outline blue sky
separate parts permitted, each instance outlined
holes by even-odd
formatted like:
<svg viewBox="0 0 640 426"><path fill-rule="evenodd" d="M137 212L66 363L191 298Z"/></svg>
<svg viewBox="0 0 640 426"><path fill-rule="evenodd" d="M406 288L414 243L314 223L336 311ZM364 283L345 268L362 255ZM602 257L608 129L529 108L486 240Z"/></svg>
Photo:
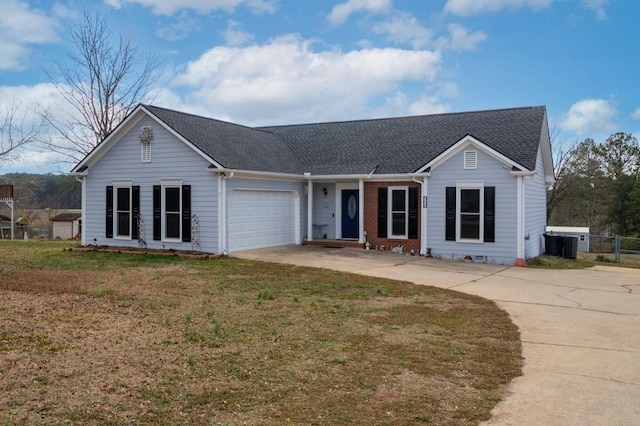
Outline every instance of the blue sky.
<svg viewBox="0 0 640 426"><path fill-rule="evenodd" d="M17 100L23 107L36 103L55 112L64 110L64 104L50 83L43 69L56 61L63 61L69 48L66 29L80 19L83 9L104 13L115 32L129 35L141 51L156 54L161 61L153 104L249 125L262 125L358 119L540 105L546 105L556 141L574 142L590 137L599 142L615 131L640 134L640 98L637 20L640 10L639 2L623 0L144 0L4 0L0 17L0 113ZM18 161L0 162L0 172L64 171L51 153L24 151Z"/></svg>

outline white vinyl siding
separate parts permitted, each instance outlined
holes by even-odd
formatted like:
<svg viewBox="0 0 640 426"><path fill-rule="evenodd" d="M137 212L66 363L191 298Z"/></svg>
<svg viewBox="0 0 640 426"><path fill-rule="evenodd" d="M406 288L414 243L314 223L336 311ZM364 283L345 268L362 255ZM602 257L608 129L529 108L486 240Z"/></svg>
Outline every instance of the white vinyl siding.
<svg viewBox="0 0 640 426"><path fill-rule="evenodd" d="M92 243L95 237L97 245L114 245L113 240L105 238L105 187L113 184L114 179L128 179L136 186L140 186L140 211L143 221L143 235L147 247L161 249L192 250L192 243L179 241L153 241L153 185L161 185L161 180L170 177L179 177L185 185L191 185L191 212L199 217L200 250L207 252L218 252L218 227L217 223L218 203L217 175L208 170L209 163L189 147L149 117L144 117L136 123L132 123L130 130L93 166L89 169L86 181L86 209L83 221L83 233L86 241ZM153 126L153 163L140 163L140 128L145 125ZM118 245L138 247L138 240L117 240ZM114 237L117 230L114 225ZM114 201L116 196L114 187Z"/></svg>
<svg viewBox="0 0 640 426"><path fill-rule="evenodd" d="M510 174L510 167L504 167L504 164L478 148L477 153L477 169L469 170L464 170L464 150L460 151L447 161L431 170L428 180L428 195L427 228L428 232L427 247L431 249L432 254L447 259L458 259L467 256L479 256L491 263L506 264L514 264L516 259L516 233L517 229L516 204L516 185L517 179ZM446 241L445 236L446 212L446 187L457 187L456 182L460 183L461 179L468 181L478 181L483 182L484 187L495 187L495 242L468 244L456 241Z"/></svg>
<svg viewBox="0 0 640 426"><path fill-rule="evenodd" d="M525 254L525 258L529 258L538 256L542 253L544 245L543 235L546 227L546 195L547 197L542 151L539 147L536 163L536 173L533 177L525 179Z"/></svg>

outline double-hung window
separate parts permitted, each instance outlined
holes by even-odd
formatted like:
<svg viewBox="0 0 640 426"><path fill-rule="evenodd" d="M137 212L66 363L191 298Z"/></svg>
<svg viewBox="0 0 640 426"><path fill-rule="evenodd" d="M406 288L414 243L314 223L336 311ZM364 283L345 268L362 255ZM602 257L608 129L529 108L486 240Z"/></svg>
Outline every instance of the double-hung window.
<svg viewBox="0 0 640 426"><path fill-rule="evenodd" d="M482 238L482 231L481 222L483 214L483 200L480 195L481 191L479 188L458 188L459 214L458 240L467 240L480 241Z"/></svg>
<svg viewBox="0 0 640 426"><path fill-rule="evenodd" d="M176 186L163 186L163 201L164 211L163 216L164 220L163 233L163 239L167 240L174 239L180 239L182 234L181 233L181 185Z"/></svg>
<svg viewBox="0 0 640 426"><path fill-rule="evenodd" d="M118 239L137 239L139 235L138 224L138 218L140 211L140 186L133 186L131 181L125 180L114 180L112 185L106 187L106 237Z"/></svg>
<svg viewBox="0 0 640 426"><path fill-rule="evenodd" d="M131 187L115 187L114 189L116 193L115 200L115 220L116 228L115 238L131 238Z"/></svg>
<svg viewBox="0 0 640 426"><path fill-rule="evenodd" d="M415 186L390 186L390 187L378 187L378 225L377 234L379 238L417 239L418 235L419 209L419 188Z"/></svg>
<svg viewBox="0 0 640 426"><path fill-rule="evenodd" d="M182 185L182 180L178 179L166 179L161 181L161 185L154 186L153 191L153 234L154 240L160 240L170 242L187 242L191 241L191 185Z"/></svg>
<svg viewBox="0 0 640 426"><path fill-rule="evenodd" d="M408 208L408 187L388 187L388 205L390 206L389 223L389 229L391 230L389 238L407 238Z"/></svg>
<svg viewBox="0 0 640 426"><path fill-rule="evenodd" d="M446 240L462 242L495 242L495 187L484 186L483 181L462 181L456 183L455 187L446 187L446 213L445 234Z"/></svg>

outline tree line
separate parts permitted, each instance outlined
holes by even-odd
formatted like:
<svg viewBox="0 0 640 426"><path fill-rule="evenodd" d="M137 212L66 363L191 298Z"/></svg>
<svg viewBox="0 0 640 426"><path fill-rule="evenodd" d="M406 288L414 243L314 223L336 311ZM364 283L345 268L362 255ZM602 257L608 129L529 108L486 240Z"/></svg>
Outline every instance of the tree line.
<svg viewBox="0 0 640 426"><path fill-rule="evenodd" d="M15 208L19 211L42 209L48 208L54 210L77 209L81 209L81 184L72 176L65 175L43 174L12 173L8 174L0 175L0 185L5 185L9 184L14 186L14 200ZM0 205L0 212L4 212L3 211L4 203Z"/></svg>
<svg viewBox="0 0 640 426"><path fill-rule="evenodd" d="M547 201L547 217L549 225L572 226L589 226L591 234L604 235L640 236L640 148L637 138L630 133L613 133L603 143L596 143L593 139L588 138L565 150L556 147L554 155L556 182L549 191Z"/></svg>

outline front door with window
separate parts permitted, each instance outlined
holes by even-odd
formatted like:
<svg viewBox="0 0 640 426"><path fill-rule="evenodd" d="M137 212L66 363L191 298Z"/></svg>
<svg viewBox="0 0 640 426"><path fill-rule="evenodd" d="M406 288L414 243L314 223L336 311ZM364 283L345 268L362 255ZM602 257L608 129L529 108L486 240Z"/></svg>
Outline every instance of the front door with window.
<svg viewBox="0 0 640 426"><path fill-rule="evenodd" d="M358 190L342 190L342 228L341 237L345 239L357 239L359 235L359 212L358 199L359 197Z"/></svg>

